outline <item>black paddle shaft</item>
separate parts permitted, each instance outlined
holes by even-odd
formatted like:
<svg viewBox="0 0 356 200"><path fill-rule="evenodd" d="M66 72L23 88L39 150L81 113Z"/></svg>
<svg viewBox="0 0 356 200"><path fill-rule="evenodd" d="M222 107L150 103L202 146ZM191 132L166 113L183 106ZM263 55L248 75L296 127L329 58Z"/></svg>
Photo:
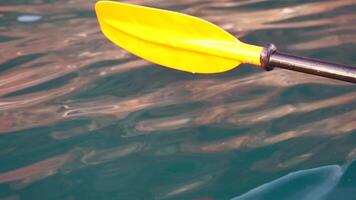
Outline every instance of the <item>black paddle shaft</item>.
<svg viewBox="0 0 356 200"><path fill-rule="evenodd" d="M268 44L264 49L261 55L261 62L263 67L268 71L272 70L275 67L296 71L311 74L329 78L345 81L353 83L356 83L356 67L349 66L331 63L319 60L301 57L296 56L278 52L273 44Z"/></svg>

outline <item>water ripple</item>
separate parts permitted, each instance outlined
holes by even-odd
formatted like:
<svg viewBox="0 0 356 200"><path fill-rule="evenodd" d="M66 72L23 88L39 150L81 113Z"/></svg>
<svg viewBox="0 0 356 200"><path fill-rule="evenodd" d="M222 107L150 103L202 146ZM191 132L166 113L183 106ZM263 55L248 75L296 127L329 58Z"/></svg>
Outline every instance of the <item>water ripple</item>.
<svg viewBox="0 0 356 200"><path fill-rule="evenodd" d="M349 167L355 158L356 109L355 105L356 92L353 85L346 83L279 69L268 72L244 65L228 73L213 75L198 75L179 72L148 63L113 45L101 33L93 10L94 0L67 0L57 1L13 1L0 4L0 199L27 199L29 192L34 199L91 199L228 199L241 194L235 199L247 199L286 187L282 183L298 180L305 175L317 178L313 194L323 195L328 187L333 195L339 194L337 190L343 179L341 164ZM217 1L209 0L159 1L127 0L126 2L145 5L187 13L212 21L246 42L263 45L268 42L276 43L279 49L293 51L298 54L355 65L355 11L356 5L355 0L291 2L276 3L268 0L253 0L239 1L223 0ZM296 196L301 195L313 198L312 193L302 190L292 190ZM41 192L44 184L52 190L51 194ZM60 186L63 192L57 190Z"/></svg>

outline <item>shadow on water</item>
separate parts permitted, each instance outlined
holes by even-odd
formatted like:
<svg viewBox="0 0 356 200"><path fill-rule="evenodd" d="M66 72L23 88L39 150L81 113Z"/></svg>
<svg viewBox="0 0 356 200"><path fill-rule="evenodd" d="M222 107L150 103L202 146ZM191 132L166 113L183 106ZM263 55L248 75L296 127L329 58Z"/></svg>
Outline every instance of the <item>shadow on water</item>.
<svg viewBox="0 0 356 200"><path fill-rule="evenodd" d="M356 134L356 90L352 84L281 70L267 72L245 65L224 74L210 75L190 74L167 69L139 59L110 43L100 32L93 9L94 0L68 0L62 1L30 0L0 2L0 199L190 199L194 200L237 199L351 199L355 193L355 178ZM212 21L235 35L245 42L262 45L272 41L282 50L293 52L300 55L355 65L356 4L354 0L326 1L288 1L281 3L264 0L227 1L198 0L154 1L132 0L127 2L173 10L190 14Z"/></svg>

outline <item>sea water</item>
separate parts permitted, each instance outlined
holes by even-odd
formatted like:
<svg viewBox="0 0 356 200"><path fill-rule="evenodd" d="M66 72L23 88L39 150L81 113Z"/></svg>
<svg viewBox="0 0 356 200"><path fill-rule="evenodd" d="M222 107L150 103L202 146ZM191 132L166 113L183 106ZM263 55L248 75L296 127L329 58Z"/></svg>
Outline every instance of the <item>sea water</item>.
<svg viewBox="0 0 356 200"><path fill-rule="evenodd" d="M104 37L99 28L93 8L96 0L17 0L7 1L1 0L0 8L0 199L8 200L29 199L59 199L63 200L86 199L164 199L209 200L232 199L238 200L299 199L327 200L334 199L355 199L356 189L355 165L356 149L356 89L354 84L278 69L268 72L245 64L229 72L213 75L203 75L180 72L146 62L115 46ZM269 1L265 0L225 1L201 0L169 1L159 0L153 1L135 0L125 2L173 10L204 18L224 28L244 42L262 46L267 43L274 43L280 51L356 66L356 21L354 0L326 1Z"/></svg>

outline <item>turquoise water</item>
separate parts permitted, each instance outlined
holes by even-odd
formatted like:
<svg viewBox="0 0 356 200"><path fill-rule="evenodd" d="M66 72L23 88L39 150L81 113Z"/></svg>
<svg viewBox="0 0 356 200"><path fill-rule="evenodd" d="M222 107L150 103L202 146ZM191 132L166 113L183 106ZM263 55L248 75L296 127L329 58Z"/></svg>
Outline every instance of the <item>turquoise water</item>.
<svg viewBox="0 0 356 200"><path fill-rule="evenodd" d="M110 43L100 32L93 9L94 0L22 0L6 1L0 3L0 200L37 199L166 199L209 200L232 199L236 200L301 199L312 200L353 199L356 194L356 127L356 90L353 84L278 69L268 72L247 65L243 65L229 72L216 75L199 75L180 72L161 67L139 59ZM229 31L245 42L261 45L271 41L282 51L356 66L356 20L354 0L326 1L271 1L257 0L235 1L190 0L180 1L155 1L133 0L128 2L178 11L208 19Z"/></svg>

